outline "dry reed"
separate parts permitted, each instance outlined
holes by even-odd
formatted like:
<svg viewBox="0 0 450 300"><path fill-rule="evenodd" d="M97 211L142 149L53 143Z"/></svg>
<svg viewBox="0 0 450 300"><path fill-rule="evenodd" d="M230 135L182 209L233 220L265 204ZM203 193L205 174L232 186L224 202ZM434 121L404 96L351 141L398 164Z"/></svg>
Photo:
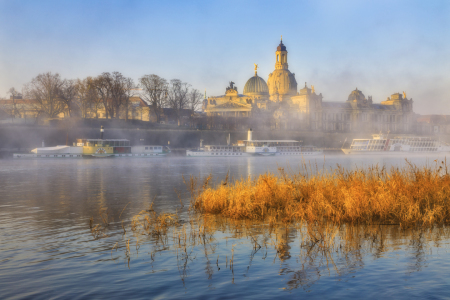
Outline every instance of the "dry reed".
<svg viewBox="0 0 450 300"><path fill-rule="evenodd" d="M352 170L346 170L338 165L334 171L320 171L304 164L300 173L289 175L279 168L280 177L268 172L254 179L250 178L220 184L215 187L209 187L210 175L201 186L197 187L197 179L192 177L188 185L191 190L193 207L202 213L220 215L233 219L266 220L269 224L279 221L286 223L301 221L312 223L330 222L336 224L350 223L355 224L398 224L405 228L417 225L432 226L450 222L450 181L446 161L437 162L432 166L418 167L407 161L405 167L392 167L389 171L384 167L374 166Z"/></svg>

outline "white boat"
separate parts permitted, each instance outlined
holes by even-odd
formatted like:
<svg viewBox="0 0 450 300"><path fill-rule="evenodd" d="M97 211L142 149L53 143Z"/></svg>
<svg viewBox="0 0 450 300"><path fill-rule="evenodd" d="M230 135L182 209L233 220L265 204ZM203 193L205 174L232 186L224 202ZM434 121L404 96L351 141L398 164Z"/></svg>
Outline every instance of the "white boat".
<svg viewBox="0 0 450 300"><path fill-rule="evenodd" d="M131 146L129 140L125 139L103 139L103 128L102 126L100 139L77 139L76 143L73 143L73 146L61 145L53 147L44 147L32 149L30 153L25 154L17 153L13 154L13 158L59 158L106 157L158 157L165 156L170 152L170 148L157 145L145 145Z"/></svg>
<svg viewBox="0 0 450 300"><path fill-rule="evenodd" d="M30 151L32 153L14 153L13 156L15 158L71 158L81 158L83 154L83 148L81 147L73 146L60 145L53 147L48 147L36 148Z"/></svg>
<svg viewBox="0 0 450 300"><path fill-rule="evenodd" d="M396 155L419 154L446 153L450 153L450 146L432 137L398 137L390 138L382 134L374 134L372 139L353 139L350 148L342 148L342 150L345 154L352 155L375 155L379 154L384 155Z"/></svg>
<svg viewBox="0 0 450 300"><path fill-rule="evenodd" d="M98 158L105 157L158 157L165 156L170 152L170 148L157 145L148 145L130 146L130 141L125 139L78 139L76 144L72 146L60 145L53 147L46 147L36 148L25 154L19 153L12 154L14 158L83 158L94 157Z"/></svg>
<svg viewBox="0 0 450 300"><path fill-rule="evenodd" d="M206 157L211 156L215 157L222 156L240 157L247 156L301 156L318 155L323 153L323 150L312 146L301 146L301 141L291 140L252 140L252 130L249 128L247 140L239 140L236 145L230 145L230 139L228 139L227 145L202 145L203 140L200 141L200 147L194 150L186 150L186 156L195 157Z"/></svg>

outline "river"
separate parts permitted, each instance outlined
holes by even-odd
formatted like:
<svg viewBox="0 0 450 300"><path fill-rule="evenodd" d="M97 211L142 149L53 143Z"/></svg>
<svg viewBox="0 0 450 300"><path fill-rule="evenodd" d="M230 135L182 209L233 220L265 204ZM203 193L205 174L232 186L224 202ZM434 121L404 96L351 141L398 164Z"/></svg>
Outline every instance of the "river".
<svg viewBox="0 0 450 300"><path fill-rule="evenodd" d="M280 167L287 172L298 172L303 162L313 170L332 169L339 165L350 168L373 165L397 166L405 164L405 160L397 157L353 157L341 155L310 158L304 162L299 158L264 158L260 157L240 158L195 158L173 157L147 159L143 158L85 159L0 160L0 299L72 299L151 298L156 299L195 298L199 299L249 297L264 299L301 297L306 298L446 298L450 289L450 240L447 227L430 230L403 230L395 226L371 228L340 228L338 236L340 241L333 251L304 247L304 230L300 228L279 228L268 231L258 224L240 225L211 217L202 218L189 210L190 194L183 180L193 176L202 178L212 173L214 184L224 180L227 175L233 179L250 176L254 177L265 172L277 173ZM179 224L164 236L140 235L130 229L132 217L145 209L156 212L179 213ZM409 160L418 165L433 164L435 159L443 160L443 157L414 157ZM185 230L190 237L183 247L179 240ZM200 230L207 222L210 226L206 234ZM95 233L93 228L102 228Z"/></svg>

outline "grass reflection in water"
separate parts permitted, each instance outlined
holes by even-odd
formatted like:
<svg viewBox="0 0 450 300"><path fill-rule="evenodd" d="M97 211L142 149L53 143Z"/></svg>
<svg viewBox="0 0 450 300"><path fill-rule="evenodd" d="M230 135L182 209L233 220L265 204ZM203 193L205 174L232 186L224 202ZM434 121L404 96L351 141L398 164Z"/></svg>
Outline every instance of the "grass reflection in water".
<svg viewBox="0 0 450 300"><path fill-rule="evenodd" d="M237 280L259 276L258 272L265 269L274 271L273 276L281 275L287 277L284 285L278 288L289 289L303 288L307 290L323 276L344 278L364 267L364 258L380 259L394 251L404 251L411 259L408 265L408 272L420 271L426 264L426 255L431 243L438 247L441 242L449 238L449 230L445 226L412 228L402 228L397 225L365 225L297 222L288 224L280 222L258 222L247 220L236 220L208 214L202 214L192 211L186 220L180 220L177 214L159 214L148 208L122 224L126 223L119 239L111 248L111 259L117 261L123 259L130 269L130 261L145 256L152 266L158 263L159 258L170 259L178 269L179 276L183 285L192 274L191 270L199 270L198 263L204 264L205 280L212 280L215 275L227 273L223 280L233 283ZM102 234L97 238L108 237L109 226L96 224L101 227ZM255 264L256 257L256 271L251 270ZM273 268L279 263L275 273Z"/></svg>
<svg viewBox="0 0 450 300"><path fill-rule="evenodd" d="M330 173L305 167L303 172L288 176L282 168L278 177L268 173L255 179L245 179L229 182L228 177L216 187L210 187L211 175L202 181L193 177L186 183L191 193L191 205L188 211L183 213L187 220L181 220L180 214L158 213L151 206L128 220L120 220L122 231L121 238L112 246L111 257L115 260L123 257L130 268L130 261L138 256L142 245L150 246L149 259L151 264L157 263L158 257L170 255L175 260L183 286L190 275L190 265L204 262L207 280L212 280L215 274L228 272L232 284L236 278L247 278L258 275L261 270L270 270L277 261L280 265L276 272L287 278L282 289L293 289L301 287L307 290L324 275L343 278L365 266L364 258L380 259L390 252L402 251L411 257L407 272L421 271L426 262L426 253L433 243L436 247L449 238L448 222L450 215L449 199L450 193L450 179L445 162L436 162L435 168L419 168L409 163L405 169L393 168L389 171L377 166L349 171L339 168ZM109 221L107 209L100 208L97 225L91 217L90 226L94 240L109 236ZM255 257L261 258L255 263Z"/></svg>

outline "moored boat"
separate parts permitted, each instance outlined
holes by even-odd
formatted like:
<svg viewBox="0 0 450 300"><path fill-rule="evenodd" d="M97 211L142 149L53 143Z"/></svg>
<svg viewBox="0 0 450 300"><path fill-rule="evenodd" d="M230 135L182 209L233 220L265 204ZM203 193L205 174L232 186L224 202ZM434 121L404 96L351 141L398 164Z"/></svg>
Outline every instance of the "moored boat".
<svg viewBox="0 0 450 300"><path fill-rule="evenodd" d="M252 131L250 128L248 132L247 140L238 140L236 145L230 145L230 139L228 139L227 145L202 145L203 140L201 140L199 148L192 150L186 150L186 156L196 157L215 156L213 157L224 156L232 156L236 157L249 156L301 156L318 155L323 153L323 149L319 149L314 146L301 146L301 141L291 140L252 140Z"/></svg>
<svg viewBox="0 0 450 300"><path fill-rule="evenodd" d="M28 154L17 153L13 154L14 158L84 158L94 157L96 158L115 157L158 157L165 156L170 153L170 148L157 145L147 145L131 146L129 140L123 139L78 139L76 145L72 146L59 145L54 147L47 147L35 148Z"/></svg>
<svg viewBox="0 0 450 300"><path fill-rule="evenodd" d="M348 155L396 155L419 154L446 153L450 153L450 146L432 137L398 137L390 138L386 135L380 134L374 134L372 139L353 139L350 148L342 148L343 152Z"/></svg>
<svg viewBox="0 0 450 300"><path fill-rule="evenodd" d="M36 148L30 151L32 152L27 154L17 153L13 154L13 158L86 158L93 157L97 158L114 157L158 157L165 156L170 153L170 148L157 145L143 145L131 146L129 140L125 139L103 139L103 134L104 130L102 125L100 139L77 139L73 146L61 145L53 147L46 147Z"/></svg>

